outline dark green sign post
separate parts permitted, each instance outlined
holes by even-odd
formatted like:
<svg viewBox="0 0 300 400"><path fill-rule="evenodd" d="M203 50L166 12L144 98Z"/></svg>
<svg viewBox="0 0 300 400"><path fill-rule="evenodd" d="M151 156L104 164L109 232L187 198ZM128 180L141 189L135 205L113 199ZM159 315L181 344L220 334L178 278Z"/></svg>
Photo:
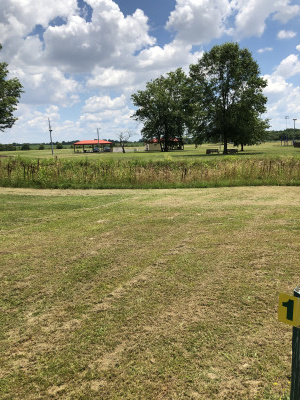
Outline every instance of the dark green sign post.
<svg viewBox="0 0 300 400"><path fill-rule="evenodd" d="M290 400L300 400L300 328L293 326L292 349L292 366L291 385ZM300 287L297 287L294 291L294 297L300 297Z"/></svg>

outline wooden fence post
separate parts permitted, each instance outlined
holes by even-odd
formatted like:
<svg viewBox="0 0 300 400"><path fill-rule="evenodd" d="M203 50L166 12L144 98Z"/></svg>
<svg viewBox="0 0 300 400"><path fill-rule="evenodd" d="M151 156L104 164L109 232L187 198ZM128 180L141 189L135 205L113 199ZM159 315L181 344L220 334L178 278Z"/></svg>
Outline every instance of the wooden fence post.
<svg viewBox="0 0 300 400"><path fill-rule="evenodd" d="M291 383L290 400L300 400L300 328L296 327L293 327L292 346L292 366ZM294 297L300 297L300 287L298 286L294 291Z"/></svg>

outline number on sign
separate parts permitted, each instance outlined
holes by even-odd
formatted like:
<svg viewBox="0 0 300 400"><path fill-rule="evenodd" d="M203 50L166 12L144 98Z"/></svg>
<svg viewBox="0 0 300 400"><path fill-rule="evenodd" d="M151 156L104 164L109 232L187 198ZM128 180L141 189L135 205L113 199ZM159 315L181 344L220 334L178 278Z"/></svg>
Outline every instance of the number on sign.
<svg viewBox="0 0 300 400"><path fill-rule="evenodd" d="M287 312L286 317L287 320L293 321L294 307L294 300L291 300L291 299L286 302L282 302L282 306L287 308Z"/></svg>
<svg viewBox="0 0 300 400"><path fill-rule="evenodd" d="M279 321L292 326L300 328L300 297L291 296L281 293L279 293L279 297L278 318Z"/></svg>

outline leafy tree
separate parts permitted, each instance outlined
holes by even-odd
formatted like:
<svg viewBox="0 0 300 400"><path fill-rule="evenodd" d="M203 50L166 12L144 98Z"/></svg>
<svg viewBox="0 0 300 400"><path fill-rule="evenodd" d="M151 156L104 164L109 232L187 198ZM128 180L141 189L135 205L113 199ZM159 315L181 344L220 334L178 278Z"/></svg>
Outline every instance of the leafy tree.
<svg viewBox="0 0 300 400"><path fill-rule="evenodd" d="M0 131L3 131L8 128L11 128L17 119L17 118L13 116L13 112L16 110L20 95L23 92L21 84L17 78L10 79L6 79L9 72L7 68L8 64L3 61L0 65ZM3 46L0 43L0 52Z"/></svg>
<svg viewBox="0 0 300 400"><path fill-rule="evenodd" d="M251 108L247 103L245 104L242 102L235 107L235 109L230 134L235 146L241 145L241 151L245 150L244 149L244 145L253 145L261 142L266 140L268 136L267 128L269 128L269 124L268 120L261 119L259 113Z"/></svg>
<svg viewBox="0 0 300 400"><path fill-rule="evenodd" d="M241 145L252 144L264 136L265 129L268 125L267 121L262 121L259 116L267 110L265 106L267 99L262 92L267 83L260 75L259 66L252 56L248 49L240 49L237 43L226 43L219 46L214 46L210 51L205 53L198 63L190 66L190 78L192 105L197 112L196 116L193 116L193 133L200 144L205 139L223 140L224 146L224 154L226 154L229 139Z"/></svg>
<svg viewBox="0 0 300 400"><path fill-rule="evenodd" d="M25 151L30 150L30 145L28 143L24 143L21 147L21 150L27 150Z"/></svg>
<svg viewBox="0 0 300 400"><path fill-rule="evenodd" d="M0 144L0 151L14 151L16 150L16 146L15 146L12 144Z"/></svg>
<svg viewBox="0 0 300 400"><path fill-rule="evenodd" d="M147 83L145 90L139 91L131 96L134 104L138 108L133 117L136 120L143 122L142 135L144 140L149 140L156 139L160 145L162 151L168 151L174 139L178 140L181 146L182 140L185 130L188 125L187 112L188 106L187 95L187 78L182 69L178 69L174 72L168 73L166 77L162 76L152 81Z"/></svg>

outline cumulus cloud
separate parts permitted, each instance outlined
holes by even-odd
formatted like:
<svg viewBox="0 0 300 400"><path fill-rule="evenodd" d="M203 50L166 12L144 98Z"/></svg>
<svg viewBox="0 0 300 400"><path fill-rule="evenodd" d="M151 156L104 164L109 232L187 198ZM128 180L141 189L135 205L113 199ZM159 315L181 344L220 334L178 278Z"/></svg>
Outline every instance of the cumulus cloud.
<svg viewBox="0 0 300 400"><path fill-rule="evenodd" d="M266 26L266 20L271 17L283 23L287 22L300 14L300 6L296 5L290 5L291 0L196 0L177 0L175 9L170 15L166 28L172 31L176 32L176 38L192 44L201 44L206 43L213 39L219 38L222 34L228 34L238 39L251 36L260 36L264 33ZM230 26L231 20L235 23Z"/></svg>
<svg viewBox="0 0 300 400"><path fill-rule="evenodd" d="M230 5L228 0L202 0L198 1L192 0L177 0L175 10L171 12L166 28L172 31L175 31L177 39L191 44L202 44L219 37L225 32L225 23L226 19L230 14Z"/></svg>
<svg viewBox="0 0 300 400"><path fill-rule="evenodd" d="M300 113L300 87L295 87L291 84L286 84L274 81L274 77L272 77L273 81L273 91L266 90L266 94L268 95L268 108L267 117L271 119L271 124L277 128L285 129L285 116L288 115L292 118L297 117Z"/></svg>
<svg viewBox="0 0 300 400"><path fill-rule="evenodd" d="M285 23L297 16L300 12L300 6L296 6L290 5L291 0L233 0L231 3L232 9L235 14L235 30L234 35L240 38L252 36L260 36L265 32L267 18L271 17L283 23Z"/></svg>
<svg viewBox="0 0 300 400"><path fill-rule="evenodd" d="M123 95L120 96L113 99L109 96L94 96L85 101L85 105L83 108L83 112L87 112L91 113L106 110L113 110L122 109L126 107L126 97Z"/></svg>
<svg viewBox="0 0 300 400"><path fill-rule="evenodd" d="M22 83L25 92L21 98L23 103L34 104L56 104L65 107L73 105L79 101L79 93L82 89L81 85L76 79L68 78L56 67L50 69L46 67L35 67L29 67L25 69L12 69L10 74L17 76Z"/></svg>
<svg viewBox="0 0 300 400"><path fill-rule="evenodd" d="M121 130L129 130L133 132L137 132L137 123L131 119L133 111L128 105L127 99L125 95L120 96L112 99L110 96L93 96L86 100L85 104L82 110L82 114L79 121L80 126L86 126L90 131L94 131L100 126L105 126L101 133L101 137L116 137Z"/></svg>
<svg viewBox="0 0 300 400"><path fill-rule="evenodd" d="M87 87L92 88L121 88L125 86L131 85L135 80L135 76L134 72L124 69L117 69L113 67L107 68L95 67L92 73L92 78L88 79L87 83Z"/></svg>
<svg viewBox="0 0 300 400"><path fill-rule="evenodd" d="M233 8L236 12L235 23L236 31L235 35L239 37L256 36L261 36L265 30L267 17L273 12L275 11L276 7L273 0L236 0L236 2L233 2Z"/></svg>
<svg viewBox="0 0 300 400"><path fill-rule="evenodd" d="M275 74L286 79L291 77L297 74L300 74L300 61L298 55L294 54L291 54L283 60L281 62L275 71Z"/></svg>
<svg viewBox="0 0 300 400"><path fill-rule="evenodd" d="M36 25L40 25L46 28L52 20L58 16L66 18L77 10L77 0L63 0L65 1L58 0L44 1L42 7L40 0L1 0L0 19L0 26L3 26L15 28L7 31L8 36L15 33L21 35L25 35L30 33Z"/></svg>
<svg viewBox="0 0 300 400"><path fill-rule="evenodd" d="M40 0L1 0L0 17L0 32L1 42L3 46L3 53L6 59L10 61L16 54L23 45L23 38L32 33L37 26L47 28L52 20L58 17L65 19L70 15L77 13L77 0L53 0L43 2L42 7Z"/></svg>
<svg viewBox="0 0 300 400"><path fill-rule="evenodd" d="M155 43L155 39L148 34L149 28L148 23L148 19L142 11L138 10L132 15L124 17L118 6L113 1L107 0L94 0L89 2L93 7L93 12L92 21L88 22L83 18L77 15L70 16L66 24L59 26L49 26L44 34L45 46L45 53L44 55L48 62L56 63L59 62L62 68L69 71L89 73L96 65L103 67L109 67L115 62L126 65L132 56L138 51Z"/></svg>
<svg viewBox="0 0 300 400"><path fill-rule="evenodd" d="M268 99L268 108L267 117L271 119L271 124L277 128L275 129L285 129L285 122L284 117L285 115L296 116L300 114L300 87L293 84L293 83L288 80L295 75L300 74L300 62L297 55L292 54L281 61L272 74L264 76L268 83L267 87L263 90Z"/></svg>
<svg viewBox="0 0 300 400"><path fill-rule="evenodd" d="M144 50L139 54L137 58L138 64L137 64L140 69L159 69L162 71L168 71L173 68L185 65L186 63L187 67L190 63L196 62L197 58L201 57L202 53L201 52L191 53L192 46L182 41L175 40L169 44L167 44L163 47L155 46Z"/></svg>
<svg viewBox="0 0 300 400"><path fill-rule="evenodd" d="M292 85L287 83L285 79L282 76L274 74L272 75L266 75L265 74L264 79L266 79L268 83L267 87L264 89L264 93L268 96L273 95L279 94L278 95L282 96L283 92L284 94L289 87L290 89Z"/></svg>
<svg viewBox="0 0 300 400"><path fill-rule="evenodd" d="M279 30L277 37L280 39L289 39L295 37L297 33L293 31L291 31L281 30L280 32Z"/></svg>
<svg viewBox="0 0 300 400"><path fill-rule="evenodd" d="M277 11L274 16L273 18L274 20L278 20L283 23L287 23L287 22L300 14L300 6L298 5L290 5L290 1L283 0L281 1L277 1L278 6Z"/></svg>

